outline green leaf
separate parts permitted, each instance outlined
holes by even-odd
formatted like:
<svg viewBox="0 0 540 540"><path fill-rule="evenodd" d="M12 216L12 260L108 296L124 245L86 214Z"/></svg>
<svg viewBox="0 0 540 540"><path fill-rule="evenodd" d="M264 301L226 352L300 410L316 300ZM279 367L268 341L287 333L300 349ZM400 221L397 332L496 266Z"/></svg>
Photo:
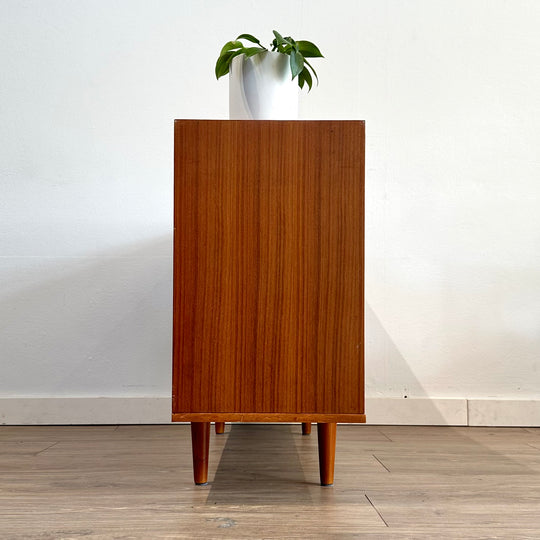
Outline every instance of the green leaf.
<svg viewBox="0 0 540 540"><path fill-rule="evenodd" d="M320 51L316 45L309 41L301 40L296 42L298 49L298 51L302 53L304 57L324 57Z"/></svg>
<svg viewBox="0 0 540 540"><path fill-rule="evenodd" d="M272 42L272 52L277 52L275 51L285 54L289 54L288 50L289 51L291 47L290 45L279 44L275 38Z"/></svg>
<svg viewBox="0 0 540 540"><path fill-rule="evenodd" d="M232 59L242 53L243 49L238 50L231 50L226 52L218 58L215 68L215 74L217 79L229 73L230 65Z"/></svg>
<svg viewBox="0 0 540 540"><path fill-rule="evenodd" d="M309 67L315 76L315 77L317 81L317 86L319 83L318 77L316 72L309 62L308 61L304 59L306 65L309 66Z"/></svg>
<svg viewBox="0 0 540 540"><path fill-rule="evenodd" d="M305 67L299 75L299 79L300 81L300 76L304 82L308 85L308 93L311 89L313 83L311 75L308 69ZM303 86L304 85L300 86L302 88Z"/></svg>
<svg viewBox="0 0 540 540"><path fill-rule="evenodd" d="M292 78L293 80L304 68L304 58L301 53L296 52L294 48L290 51L290 63Z"/></svg>
<svg viewBox="0 0 540 540"><path fill-rule="evenodd" d="M273 34L274 34L278 45L284 44L285 42L284 38L280 35L277 31L273 30Z"/></svg>
<svg viewBox="0 0 540 540"><path fill-rule="evenodd" d="M244 48L243 47L245 46L239 41L230 41L225 44L221 50L220 55L221 56L222 55L226 52L232 49Z"/></svg>
<svg viewBox="0 0 540 540"><path fill-rule="evenodd" d="M303 70L303 71L299 73L298 78L298 85L302 90L306 81L304 76L304 72L307 70Z"/></svg>
<svg viewBox="0 0 540 540"><path fill-rule="evenodd" d="M229 55L225 54L219 57L216 63L215 70L216 79L218 79L223 76L227 74L229 71Z"/></svg>
<svg viewBox="0 0 540 540"><path fill-rule="evenodd" d="M286 43L290 45L296 49L297 49L295 40L292 37L288 36L290 37L284 37L283 40Z"/></svg>
<svg viewBox="0 0 540 540"><path fill-rule="evenodd" d="M260 45L260 41L257 38L250 34L241 34L236 38L237 40L244 39L249 41Z"/></svg>
<svg viewBox="0 0 540 540"><path fill-rule="evenodd" d="M226 58L222 56L220 56L217 61L216 64L215 69L215 73L216 79L218 79L223 76L227 74L229 71L229 63L228 63Z"/></svg>
<svg viewBox="0 0 540 540"><path fill-rule="evenodd" d="M243 53L247 58L251 57L255 55L266 51L266 49L261 47L249 47L251 48L247 48L243 49Z"/></svg>

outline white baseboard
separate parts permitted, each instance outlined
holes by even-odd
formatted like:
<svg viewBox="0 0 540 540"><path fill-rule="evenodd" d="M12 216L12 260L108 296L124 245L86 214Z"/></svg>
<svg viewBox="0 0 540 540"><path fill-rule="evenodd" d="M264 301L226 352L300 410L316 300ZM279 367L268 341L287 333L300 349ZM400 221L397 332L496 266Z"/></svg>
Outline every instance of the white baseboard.
<svg viewBox="0 0 540 540"><path fill-rule="evenodd" d="M104 424L158 424L171 422L171 410L172 402L171 398L153 397L45 397L43 398L0 398L0 425L41 425Z"/></svg>
<svg viewBox="0 0 540 540"><path fill-rule="evenodd" d="M398 398L366 398L366 416L368 424L395 425L467 425L467 399Z"/></svg>
<svg viewBox="0 0 540 540"><path fill-rule="evenodd" d="M468 402L468 409L469 425L474 426L505 426L540 427L540 400L513 400L491 399L470 399Z"/></svg>
<svg viewBox="0 0 540 540"><path fill-rule="evenodd" d="M366 398L366 410L367 424L417 425L491 426L502 427L531 427L540 426L540 400L487 399L445 398Z"/></svg>
<svg viewBox="0 0 540 540"><path fill-rule="evenodd" d="M524 400L445 398L366 398L366 409L367 423L374 425L424 425L483 426L518 426L527 427L540 426L540 400ZM45 397L37 398L15 397L13 398L0 398L0 425L142 424L165 424L171 422L171 397Z"/></svg>

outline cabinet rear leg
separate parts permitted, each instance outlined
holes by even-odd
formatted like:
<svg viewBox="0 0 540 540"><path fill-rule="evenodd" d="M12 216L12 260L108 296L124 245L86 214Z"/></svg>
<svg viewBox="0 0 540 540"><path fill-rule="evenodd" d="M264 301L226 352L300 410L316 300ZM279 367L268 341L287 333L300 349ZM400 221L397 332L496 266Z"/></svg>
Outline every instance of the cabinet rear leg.
<svg viewBox="0 0 540 540"><path fill-rule="evenodd" d="M218 434L223 434L225 430L225 422L215 422L215 433Z"/></svg>
<svg viewBox="0 0 540 540"><path fill-rule="evenodd" d="M302 423L302 435L310 435L311 433L311 427L312 427L310 422L306 423Z"/></svg>
<svg viewBox="0 0 540 540"><path fill-rule="evenodd" d="M191 422L192 454L193 452L193 464L194 482L198 485L203 485L207 484L208 470L209 443L210 437L210 422Z"/></svg>

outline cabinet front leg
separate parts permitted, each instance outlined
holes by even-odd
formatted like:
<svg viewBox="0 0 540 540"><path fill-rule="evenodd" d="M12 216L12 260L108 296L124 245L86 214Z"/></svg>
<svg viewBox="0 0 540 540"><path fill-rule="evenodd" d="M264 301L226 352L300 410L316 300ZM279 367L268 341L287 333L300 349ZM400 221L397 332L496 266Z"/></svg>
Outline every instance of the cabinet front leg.
<svg viewBox="0 0 540 540"><path fill-rule="evenodd" d="M320 470L320 480L322 486L328 486L333 485L334 479L335 450L336 444L336 423L317 423L318 439L319 460Z"/></svg>
<svg viewBox="0 0 540 540"><path fill-rule="evenodd" d="M209 447L210 433L210 422L191 422L191 432L192 444L193 464L194 482L198 485L207 485Z"/></svg>

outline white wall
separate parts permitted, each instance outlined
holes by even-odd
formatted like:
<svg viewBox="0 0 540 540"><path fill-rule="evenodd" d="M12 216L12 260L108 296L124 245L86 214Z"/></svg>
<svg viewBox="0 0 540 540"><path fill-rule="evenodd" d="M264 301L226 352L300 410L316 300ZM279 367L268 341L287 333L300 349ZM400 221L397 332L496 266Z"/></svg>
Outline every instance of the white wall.
<svg viewBox="0 0 540 540"><path fill-rule="evenodd" d="M222 43L245 31L270 39L272 29L317 42L327 59L316 62L321 84L301 100L302 118L361 118L367 121L366 382L374 419L382 418L375 398L425 398L424 418L465 424L477 399L526 400L540 423L540 211L540 3L535 0L448 0L292 1L282 5L265 1L93 0L0 0L0 398L78 397L147 398L169 404L170 388L172 228L172 123L174 118L227 118L227 80L214 81L213 66ZM5 399L0 401L0 423L23 421ZM132 420L168 421L168 409L145 416L134 404ZM436 407L455 397L458 412L449 418ZM80 421L73 407L62 406L59 421ZM386 408L386 421L400 421L400 411ZM112 422L122 419L114 406L105 412ZM44 411L44 400L35 400L37 411Z"/></svg>

